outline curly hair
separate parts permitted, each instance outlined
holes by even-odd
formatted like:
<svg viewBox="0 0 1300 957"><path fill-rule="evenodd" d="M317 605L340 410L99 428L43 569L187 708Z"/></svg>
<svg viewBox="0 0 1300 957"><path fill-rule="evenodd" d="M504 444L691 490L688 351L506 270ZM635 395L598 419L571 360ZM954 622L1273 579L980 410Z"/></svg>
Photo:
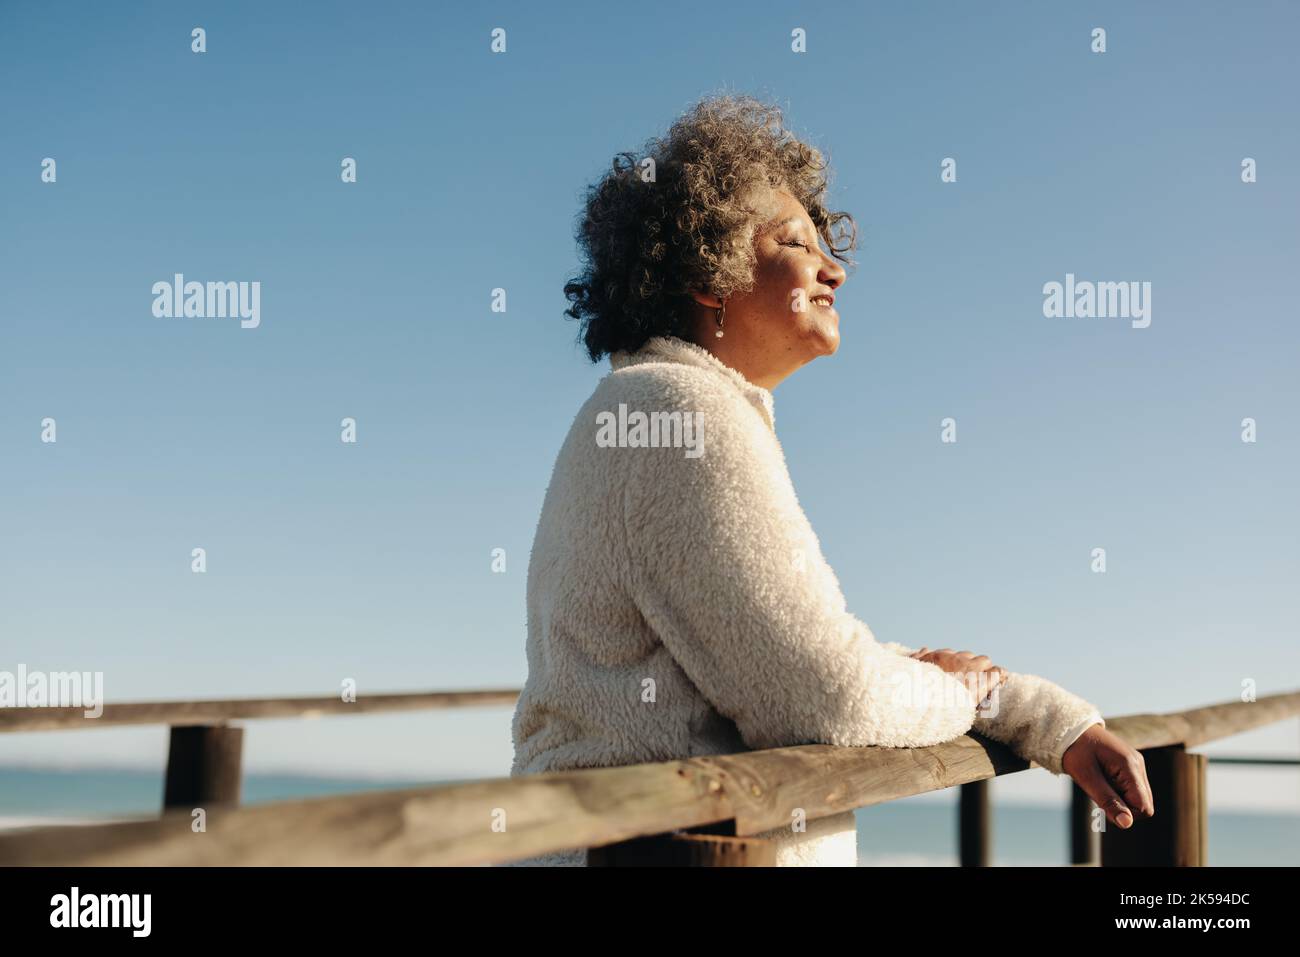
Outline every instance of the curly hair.
<svg viewBox="0 0 1300 957"><path fill-rule="evenodd" d="M857 227L849 213L829 211L824 205L830 172L821 152L786 131L780 108L746 95L707 96L673 123L665 136L648 140L642 151L617 153L608 172L588 189L576 232L583 262L581 274L565 283L564 292L571 305L564 313L582 325L578 336L593 362L618 350L636 351L651 337L669 334L689 338L692 290L707 291L722 298L754 288L754 233L765 220L772 189L785 188L802 203L832 256L851 264L845 253L856 247Z"/></svg>

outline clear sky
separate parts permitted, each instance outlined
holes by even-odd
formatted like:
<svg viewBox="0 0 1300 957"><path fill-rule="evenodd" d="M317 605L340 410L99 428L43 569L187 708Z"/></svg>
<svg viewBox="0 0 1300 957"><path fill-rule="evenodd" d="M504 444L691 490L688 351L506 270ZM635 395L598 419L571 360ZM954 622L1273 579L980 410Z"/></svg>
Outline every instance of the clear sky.
<svg viewBox="0 0 1300 957"><path fill-rule="evenodd" d="M776 389L776 422L798 493L853 610L884 640L979 651L1013 670L1047 675L1113 715L1235 700L1249 679L1261 695L1300 687L1299 320L1295 297L1300 209L1295 3L804 3L476 4L169 2L0 5L0 669L102 670L109 700L330 694L351 677L363 692L519 686L525 678L525 584L529 548L555 455L576 411L608 366L592 366L577 348L561 287L578 267L572 231L584 185L708 92L747 92L781 104L793 129L827 151L836 170L831 204L857 216L864 241L837 301L843 343ZM250 726L246 766L433 777L506 775L511 757L510 708ZM0 763L160 765L163 730L0 736ZM261 283L260 321L154 318L152 284L173 277ZM1043 285L1078 280L1151 282L1150 327L1115 318L1045 318ZM1234 772L1217 797L1300 805L1300 775L1293 771ZM1208 750L1297 753L1297 725L1291 722ZM192 548L207 549L207 573L190 572ZM356 418L358 442L340 442L342 418ZM357 183L340 181L342 158L357 159ZM191 53L192 28L206 29L207 53ZM939 441L943 418L956 419L957 443ZM506 53L489 51L494 27L506 29ZM1091 52L1093 27L1106 28L1106 53ZM790 51L793 29L807 30L807 53ZM40 441L44 418L57 420L57 443ZM944 158L956 159L957 182L940 182ZM1257 442L1241 441L1243 418L1257 421ZM1245 157L1256 160L1258 182L1241 182ZM506 549L506 573L492 572L492 549ZM56 160L57 182L41 182L44 158ZM1093 548L1106 549L1106 573L1092 571ZM508 291L504 314L490 309L496 287Z"/></svg>

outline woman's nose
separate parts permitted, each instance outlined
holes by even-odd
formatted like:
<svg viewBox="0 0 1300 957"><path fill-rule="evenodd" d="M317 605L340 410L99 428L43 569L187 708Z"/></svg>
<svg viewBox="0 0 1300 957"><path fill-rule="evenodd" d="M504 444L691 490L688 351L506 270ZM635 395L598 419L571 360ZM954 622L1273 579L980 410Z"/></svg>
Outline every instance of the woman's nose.
<svg viewBox="0 0 1300 957"><path fill-rule="evenodd" d="M833 288L837 288L845 281L847 274L842 265L834 258L823 252L823 265L819 273L819 281Z"/></svg>

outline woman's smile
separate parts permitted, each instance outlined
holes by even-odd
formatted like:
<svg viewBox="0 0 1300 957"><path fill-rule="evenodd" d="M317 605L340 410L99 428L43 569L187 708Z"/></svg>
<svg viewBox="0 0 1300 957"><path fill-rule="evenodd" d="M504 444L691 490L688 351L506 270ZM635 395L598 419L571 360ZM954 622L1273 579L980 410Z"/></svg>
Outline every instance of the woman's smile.
<svg viewBox="0 0 1300 957"><path fill-rule="evenodd" d="M839 320L839 314L833 305L834 297L829 295L820 295L811 299L810 302L818 308L823 310L835 318L837 324Z"/></svg>

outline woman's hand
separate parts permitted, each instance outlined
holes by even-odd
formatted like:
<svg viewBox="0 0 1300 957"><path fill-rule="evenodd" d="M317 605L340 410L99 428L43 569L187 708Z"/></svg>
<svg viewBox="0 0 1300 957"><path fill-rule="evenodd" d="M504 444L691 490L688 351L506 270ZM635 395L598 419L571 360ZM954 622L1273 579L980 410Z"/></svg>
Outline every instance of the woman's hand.
<svg viewBox="0 0 1300 957"><path fill-rule="evenodd" d="M957 652L947 648L931 651L925 646L912 653L909 657L935 664L945 671L961 679L980 703L997 687L1007 680L1007 671L1001 667L993 665L988 656L975 654L968 651Z"/></svg>
<svg viewBox="0 0 1300 957"><path fill-rule="evenodd" d="M1067 749L1062 758L1063 769L1106 815L1111 822L1123 829L1131 828L1134 818L1132 807L1149 819L1154 815L1154 802L1142 754L1098 723L1090 727Z"/></svg>

